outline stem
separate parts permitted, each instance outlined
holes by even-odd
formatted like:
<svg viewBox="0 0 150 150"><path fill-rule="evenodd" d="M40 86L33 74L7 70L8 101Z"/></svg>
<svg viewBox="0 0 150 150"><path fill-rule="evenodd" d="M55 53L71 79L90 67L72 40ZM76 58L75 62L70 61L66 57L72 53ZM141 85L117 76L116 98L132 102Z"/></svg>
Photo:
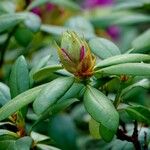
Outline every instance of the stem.
<svg viewBox="0 0 150 150"><path fill-rule="evenodd" d="M137 130L138 126L137 121L135 121L134 124L134 130L132 136L129 136L125 134L123 130L119 129L118 128L117 134L116 134L118 139L123 140L125 140L129 142L132 142L135 148L135 150L141 150L141 146L139 141L138 138L138 128Z"/></svg>
<svg viewBox="0 0 150 150"><path fill-rule="evenodd" d="M0 62L0 69L2 66L4 61L5 53L9 44L11 38L15 31L16 31L17 27L16 25L9 34L6 40L2 46L1 49Z"/></svg>

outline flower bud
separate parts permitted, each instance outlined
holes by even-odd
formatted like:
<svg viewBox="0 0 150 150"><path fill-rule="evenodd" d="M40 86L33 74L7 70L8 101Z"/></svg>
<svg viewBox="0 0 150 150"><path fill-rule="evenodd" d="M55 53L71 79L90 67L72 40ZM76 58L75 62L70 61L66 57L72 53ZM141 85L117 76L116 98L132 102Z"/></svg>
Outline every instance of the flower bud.
<svg viewBox="0 0 150 150"><path fill-rule="evenodd" d="M61 44L61 49L60 47L56 48L58 49L58 53L62 64L63 64L64 68L75 75L76 76L80 78L88 77L92 75L93 74L93 70L95 63L95 58L92 54L88 46L88 45L85 40L81 39L75 32L70 32L68 31L63 33Z"/></svg>

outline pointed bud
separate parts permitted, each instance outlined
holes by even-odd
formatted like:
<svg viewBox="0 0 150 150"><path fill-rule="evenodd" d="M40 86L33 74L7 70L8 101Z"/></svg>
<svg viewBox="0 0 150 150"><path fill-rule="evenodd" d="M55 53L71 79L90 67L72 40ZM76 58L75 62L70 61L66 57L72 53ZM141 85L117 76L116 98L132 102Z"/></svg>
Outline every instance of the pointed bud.
<svg viewBox="0 0 150 150"><path fill-rule="evenodd" d="M70 32L68 31L63 33L61 44L61 48L58 47L58 53L61 61L65 69L72 73L76 76L80 77L81 78L90 76L93 74L93 70L95 63L95 58L92 54L88 46L88 45L85 40L81 39L75 32Z"/></svg>

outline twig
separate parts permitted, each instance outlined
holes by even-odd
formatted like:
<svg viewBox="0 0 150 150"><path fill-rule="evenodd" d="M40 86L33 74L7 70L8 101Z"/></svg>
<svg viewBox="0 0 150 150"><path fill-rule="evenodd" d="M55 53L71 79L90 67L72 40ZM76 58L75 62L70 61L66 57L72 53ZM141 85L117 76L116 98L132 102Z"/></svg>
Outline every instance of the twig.
<svg viewBox="0 0 150 150"><path fill-rule="evenodd" d="M125 140L129 142L132 142L135 148L135 150L141 150L141 146L139 141L138 138L138 125L136 120L134 123L134 130L132 136L129 136L125 134L123 130L119 129L118 128L117 134L117 138L124 141Z"/></svg>

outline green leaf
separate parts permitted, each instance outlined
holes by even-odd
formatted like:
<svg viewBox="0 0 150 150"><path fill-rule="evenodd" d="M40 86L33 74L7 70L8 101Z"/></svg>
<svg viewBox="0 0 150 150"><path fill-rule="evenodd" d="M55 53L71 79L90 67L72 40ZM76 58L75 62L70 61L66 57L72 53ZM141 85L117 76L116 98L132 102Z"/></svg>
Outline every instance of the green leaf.
<svg viewBox="0 0 150 150"><path fill-rule="evenodd" d="M70 27L59 26L53 25L42 25L41 28L42 31L47 33L55 35L60 35L58 36L62 35L62 33L67 31L70 30L68 31L73 31L77 33L79 36L83 38L83 37L87 39L89 39L95 37L95 34L93 32L89 32L88 30L88 32L83 30L82 27L75 28L70 26Z"/></svg>
<svg viewBox="0 0 150 150"><path fill-rule="evenodd" d="M42 85L26 91L27 92L22 93L14 98L3 106L4 107L0 108L0 121L5 119L17 111L21 108L27 105L33 101L34 101L37 96L41 90L43 88L47 85L50 83L48 83L43 85Z"/></svg>
<svg viewBox="0 0 150 150"><path fill-rule="evenodd" d="M0 106L2 106L6 103L11 99L10 92L10 91L7 85L6 85L1 82L0 83Z"/></svg>
<svg viewBox="0 0 150 150"><path fill-rule="evenodd" d="M104 126L101 124L100 123L99 130L100 136L102 137L104 141L109 142L113 139L114 135L114 132L108 128Z"/></svg>
<svg viewBox="0 0 150 150"><path fill-rule="evenodd" d="M118 113L115 109L112 103L103 93L96 89L92 87L88 86L86 91L84 95L84 104L87 110L92 117L93 118L103 126L101 127L105 127L108 130L114 135L118 127L119 121L119 117ZM102 138L107 141L103 133L101 136L103 136Z"/></svg>
<svg viewBox="0 0 150 150"><path fill-rule="evenodd" d="M107 67L96 71L95 74L96 76L111 75L125 75L140 76L150 76L150 64L142 63L126 63L124 64L120 64Z"/></svg>
<svg viewBox="0 0 150 150"><path fill-rule="evenodd" d="M80 8L77 4L72 1L68 0L35 0L37 1L33 1L28 7L27 10L30 10L36 7L44 4L48 2L52 3L61 7L68 8L74 10L80 10Z"/></svg>
<svg viewBox="0 0 150 150"><path fill-rule="evenodd" d="M0 129L0 136L4 135L8 135L12 136L16 138L19 138L19 136L17 135L18 134L5 129Z"/></svg>
<svg viewBox="0 0 150 150"><path fill-rule="evenodd" d="M120 50L119 49L115 44L108 40L103 38L94 38L89 41L89 45L93 53L99 57L99 58L104 59L105 59L112 56L118 55L120 54Z"/></svg>
<svg viewBox="0 0 150 150"><path fill-rule="evenodd" d="M40 60L41 61L37 63L39 64L36 63L32 68L30 72L30 84L32 85L34 81L33 80L33 74L43 67L47 64L50 57L50 55L49 55L45 57Z"/></svg>
<svg viewBox="0 0 150 150"><path fill-rule="evenodd" d="M61 150L55 147L43 144L38 144L35 146L41 150Z"/></svg>
<svg viewBox="0 0 150 150"><path fill-rule="evenodd" d="M51 84L50 84L44 88L43 89L40 93L36 99L33 104L34 111L38 114L40 114L44 112L49 107L58 101L61 96L70 88L74 81L74 78L70 77L61 77L63 78L59 78L52 81Z"/></svg>
<svg viewBox="0 0 150 150"><path fill-rule="evenodd" d="M57 65L53 66L47 66L43 68L42 68L33 74L33 78L36 82L41 81L49 77L51 74L60 69L62 69L62 66L60 65Z"/></svg>
<svg viewBox="0 0 150 150"><path fill-rule="evenodd" d="M149 29L135 39L132 43L132 47L135 49L131 52L137 52L141 53L145 52L149 52L150 48L150 41L149 43L150 39L150 29Z"/></svg>
<svg viewBox="0 0 150 150"><path fill-rule="evenodd" d="M140 122L150 125L150 119L149 121L150 115L150 109L143 106L137 105L139 106L130 106L126 108L125 109L125 110L129 115L131 118Z"/></svg>
<svg viewBox="0 0 150 150"><path fill-rule="evenodd" d="M150 56L145 54L123 54L121 55L113 56L101 61L99 61L99 62L96 66L95 68L98 69L96 68L101 68L109 66L114 65L125 63L136 62L150 62Z"/></svg>
<svg viewBox="0 0 150 150"><path fill-rule="evenodd" d="M30 148L32 143L32 139L29 137L24 137L22 138L21 138L15 141L16 140L8 140L0 141L1 149L2 150L30 150Z"/></svg>
<svg viewBox="0 0 150 150"><path fill-rule="evenodd" d="M99 125L101 125L97 122L92 118L91 118L89 122L89 128L90 134L91 134L93 138L98 139L102 138L101 137L99 133Z"/></svg>
<svg viewBox="0 0 150 150"><path fill-rule="evenodd" d="M34 141L36 143L50 139L51 138L45 135L40 134L36 132L32 131L30 135L31 137Z"/></svg>
<svg viewBox="0 0 150 150"><path fill-rule="evenodd" d="M123 17L121 17L117 19L113 22L112 23L112 24L117 25L133 25L143 23L150 22L150 16L149 15L137 13L138 14L132 13L134 14L129 14Z"/></svg>
<svg viewBox="0 0 150 150"><path fill-rule="evenodd" d="M121 96L125 96L124 95L129 93L127 92L129 92L133 89L137 87L142 87L146 89L149 89L150 87L150 80L146 79L143 79L139 81L131 85L130 85L122 90L121 95Z"/></svg>
<svg viewBox="0 0 150 150"><path fill-rule="evenodd" d="M20 56L16 61L12 68L10 76L10 89L12 98L13 98L19 94L29 89L29 75L28 68L25 58L22 56Z"/></svg>
<svg viewBox="0 0 150 150"><path fill-rule="evenodd" d="M22 13L17 13L5 14L0 16L0 32L4 31L12 27L13 27L21 22L25 21L25 23L31 30L33 27L33 25L31 28L31 24L33 24L34 25L34 29L32 30L36 30L39 29L40 25L40 21L37 15L34 14L29 12L24 12ZM29 23L30 21L30 25Z"/></svg>
<svg viewBox="0 0 150 150"><path fill-rule="evenodd" d="M73 122L73 121L69 115L58 115L54 116L54 117L50 119L48 126L48 134L57 144L61 149L71 150L72 149L77 149L76 144L76 135L77 135L74 123ZM63 143L68 143L66 144Z"/></svg>

